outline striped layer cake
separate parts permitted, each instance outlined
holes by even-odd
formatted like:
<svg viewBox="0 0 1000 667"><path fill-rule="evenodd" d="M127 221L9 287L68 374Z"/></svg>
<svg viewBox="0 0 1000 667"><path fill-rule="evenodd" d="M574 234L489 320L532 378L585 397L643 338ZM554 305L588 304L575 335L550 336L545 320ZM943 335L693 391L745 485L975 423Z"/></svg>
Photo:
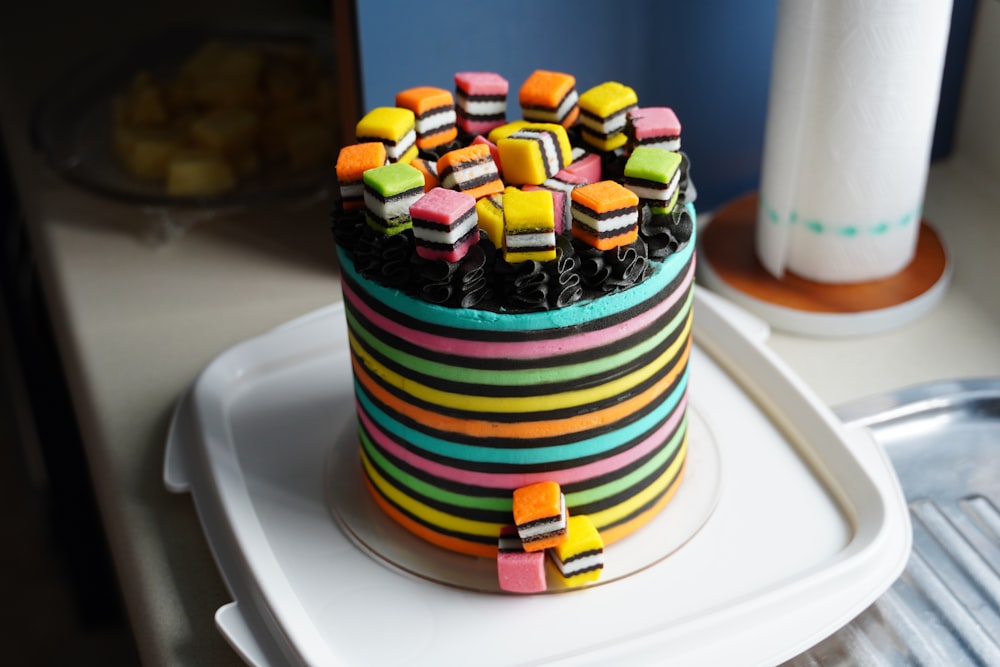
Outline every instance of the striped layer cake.
<svg viewBox="0 0 1000 667"><path fill-rule="evenodd" d="M564 493L569 516L587 514L607 544L634 532L665 507L682 481L687 450L687 391L691 330L695 238L653 268L649 278L628 289L551 311L512 313L438 306L360 276L348 252L338 249L355 384L361 459L367 486L381 510L409 531L441 547L476 556L496 557L501 530L511 524L513 490L540 481L557 481Z"/></svg>

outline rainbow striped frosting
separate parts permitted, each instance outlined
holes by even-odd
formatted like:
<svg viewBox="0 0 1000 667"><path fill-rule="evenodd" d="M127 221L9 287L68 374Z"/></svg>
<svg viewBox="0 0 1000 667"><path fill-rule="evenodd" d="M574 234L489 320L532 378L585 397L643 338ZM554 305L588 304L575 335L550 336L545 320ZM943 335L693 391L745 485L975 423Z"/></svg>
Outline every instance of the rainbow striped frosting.
<svg viewBox="0 0 1000 667"><path fill-rule="evenodd" d="M495 557L501 528L512 524L512 490L540 481L555 481L562 487L570 515L587 514L607 544L634 532L666 506L682 480L688 444L686 408L696 242L694 237L680 250L655 266L650 278L626 290L557 310L516 314L441 307L369 281L356 272L348 253L338 249L356 395L361 460L367 487L384 512L409 531L442 547L476 556Z"/></svg>

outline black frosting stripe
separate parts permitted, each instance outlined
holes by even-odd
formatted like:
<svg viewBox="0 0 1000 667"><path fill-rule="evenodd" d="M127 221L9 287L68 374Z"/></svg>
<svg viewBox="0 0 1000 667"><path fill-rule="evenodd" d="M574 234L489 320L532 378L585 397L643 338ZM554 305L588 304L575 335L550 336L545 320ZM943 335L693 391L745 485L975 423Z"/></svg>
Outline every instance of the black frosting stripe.
<svg viewBox="0 0 1000 667"><path fill-rule="evenodd" d="M359 329L356 343L380 363L408 378L426 384L448 383L452 381L401 368L396 360L375 349L361 337L362 333L403 353L419 356L424 359L461 368L492 371L519 370L534 368L551 368L585 362L597 355L605 356L634 348L658 333L677 316L686 305L686 301L676 305L665 313L650 326L612 345L565 355L547 357L533 366L531 360L507 360L503 359L477 360L449 355L431 355L417 346L406 343L371 326L360 313L352 310L351 315ZM460 393L475 395L482 383L458 383L453 386ZM656 348L661 352L676 340L682 329L680 325ZM566 380L569 388L577 387L583 379ZM547 388L552 386L565 383L548 383ZM648 358L653 353L647 352L644 356ZM629 372L635 368L629 368L625 372Z"/></svg>
<svg viewBox="0 0 1000 667"><path fill-rule="evenodd" d="M497 537L493 536L485 536L477 535L446 529L434 524L428 522L414 515L406 509L400 506L391 499L384 495L374 482L369 479L370 482L369 487L373 492L378 494L382 501L394 508L398 512L406 517L410 520L421 525L430 530L439 534L448 536L474 543L495 546L497 542Z"/></svg>
<svg viewBox="0 0 1000 667"><path fill-rule="evenodd" d="M369 457L368 462L375 469L385 482L406 496L427 506L457 517L464 519L509 525L512 517L509 512L504 511L475 509L453 505L421 494L414 489L401 484ZM678 447L668 462L625 490L596 502L577 505L567 505L571 514L588 514L592 515L604 510L611 509L622 503L627 501L657 482L676 460L677 456L686 451L683 447ZM394 502L372 481L370 487L386 502L411 519L439 533L485 543L493 543L494 541L463 532L446 529L417 517ZM639 516L653 507L676 484L684 469L682 464L669 480L664 490L649 501L626 516L605 526L598 526L603 530L625 523ZM542 519L542 523L550 523L553 519Z"/></svg>
<svg viewBox="0 0 1000 667"><path fill-rule="evenodd" d="M404 472L424 482L434 485L443 490L471 496L494 497L500 492L495 488L469 485L440 478L424 471L410 464L395 456L378 445L365 428L363 424L359 424L359 428L369 440L378 453ZM426 455L423 457L439 463L451 465L458 468L469 469L465 461L457 461L439 458L432 458ZM408 445L407 449L418 452L414 447ZM497 472L491 466L489 472Z"/></svg>
<svg viewBox="0 0 1000 667"><path fill-rule="evenodd" d="M393 320L404 327L444 337L461 338L473 335L484 341L534 341L550 338L560 338L565 336L565 332L560 328L542 329L520 332L504 332L498 333L453 327L413 318L392 308L373 298L349 276L345 274L342 279L348 283L361 301L380 314ZM602 318L596 318L578 327L578 331L587 332L604 329L613 326L651 308L659 301L667 298L686 278L693 260L693 255L671 282L648 299L627 309L614 313Z"/></svg>
<svg viewBox="0 0 1000 667"><path fill-rule="evenodd" d="M678 456L685 455L687 450L682 446L678 446L669 459L634 484L616 493L594 502L577 505L573 506L574 514L593 514L616 506L628 500L653 484L663 475L676 460ZM682 467L678 466L675 476L680 474ZM666 486L669 488L670 482Z"/></svg>
<svg viewBox="0 0 1000 667"><path fill-rule="evenodd" d="M541 359L526 360L497 358L470 358L462 355L433 351L387 332L374 325L348 301L344 305L361 327L370 335L376 338L382 343L401 352L435 362L458 367L465 367L492 370L517 370L530 368L553 367L585 362L597 355L605 356L634 346L656 334L676 317L687 304L687 298L681 298L670 308L647 326L613 342L602 346L559 355L554 355ZM462 333L452 333L452 337L461 337ZM668 287L665 292L671 291Z"/></svg>
<svg viewBox="0 0 1000 667"><path fill-rule="evenodd" d="M618 394L589 403L551 410L532 412L474 412L432 404L417 398L393 386L387 384L375 374L369 374L370 380L400 400L418 408L450 417L505 423L517 423L523 421L547 421L571 418L577 415L612 407L641 393L657 383L663 373L669 373L680 362L675 358L662 371Z"/></svg>
<svg viewBox="0 0 1000 667"><path fill-rule="evenodd" d="M684 469L684 465L681 465L673 479L667 485L662 493L658 494L652 499L627 515L617 520L602 526L598 526L599 530L607 530L627 523L637 518L650 510L668 493L674 488L680 479Z"/></svg>
<svg viewBox="0 0 1000 667"><path fill-rule="evenodd" d="M468 444L481 447L493 447L505 449L525 449L569 444L608 433L627 426L644 418L658 408L662 399L674 393L685 380L686 364L670 384L658 396L624 418L579 431L523 440L503 437L481 437L461 436L462 440ZM356 390L363 393L369 401L376 404L386 415L407 428L430 437L447 441L456 439L456 434L426 425L386 405L380 404L361 383L356 383ZM527 421L542 421L565 418L565 414L548 412L540 416L528 414L504 415L506 419L494 419L496 415L477 413L470 415L459 415L482 421L505 423L517 422L520 415ZM396 439L402 446L433 460L446 460L415 445ZM428 411L453 417L452 411L445 411L422 405L412 400L409 404ZM371 374L360 368L354 372L364 373L365 377L386 391L390 391ZM668 417L664 417L636 438L641 439L661 426ZM617 400L624 400L638 392L620 395ZM564 410L571 418L577 411ZM392 394L404 402L408 397ZM572 460L579 461L587 457L578 457ZM517 471L519 467L515 466L510 470ZM607 402L613 405L616 401L612 400ZM602 459L606 454L597 457Z"/></svg>
<svg viewBox="0 0 1000 667"><path fill-rule="evenodd" d="M498 492L497 488L471 485L444 479L426 472L396 457L379 446L361 424L361 429L379 454L384 457L403 472L443 490L470 496L496 497ZM659 454L660 449L655 449L635 461L612 472L585 480L562 485L563 493L570 494L587 490L613 481L638 469ZM646 437L637 437L610 452L589 458L593 460L601 460L629 450L641 444ZM589 460L573 459L548 468L549 472L585 465ZM686 428L685 421L681 422L663 438L664 443L671 441L681 430ZM463 468L467 470L472 469L465 461L448 461L433 459L437 462ZM495 465L488 465L486 469L479 472L504 473L521 472L517 470L501 470ZM682 450L682 446L678 446L669 457L669 462L673 462ZM432 459L427 455L423 458Z"/></svg>
<svg viewBox="0 0 1000 667"><path fill-rule="evenodd" d="M660 401L655 399L627 417L617 421L603 424L572 433L565 433L524 440L498 437L463 437L463 441L472 446L508 449L526 449L565 445L600 436L632 424L646 417L659 407ZM673 409L669 415L665 415L633 438L596 456L579 456L547 464L540 464L544 470L554 470L603 458L613 452L624 451L648 436L663 425L673 413ZM503 469L508 472L521 472L524 468L519 464L510 464L509 468L494 468L495 464L486 464L481 469L477 463L436 454L398 437L392 437L399 445L430 460L486 472ZM383 412L401 425L425 436L447 441L456 439L454 433L427 426L386 406L379 406ZM684 377L683 372L661 393L660 398L669 396L679 389ZM358 390L371 400L371 396L366 388L358 386Z"/></svg>
<svg viewBox="0 0 1000 667"><path fill-rule="evenodd" d="M373 459L369 457L368 462L378 473L384 481L405 495L427 506L451 515L466 519L508 525L512 523L512 513L507 511L472 508L450 504L423 494L413 488L403 484L384 469ZM501 490L494 489L492 496L496 496L505 493Z"/></svg>
<svg viewBox="0 0 1000 667"><path fill-rule="evenodd" d="M599 371L586 376L548 383L533 382L513 385L465 382L430 376L405 366L372 347L361 336L355 337L355 343L380 364L410 381L457 394L500 397L512 397L536 395L542 396L602 385L645 367L661 355L676 342L683 328L683 323L656 346L610 372ZM382 385L390 392L402 399L417 405L417 400L389 385ZM645 337L628 346L622 346L623 351L645 342ZM444 413L446 411L430 403L427 408ZM647 327L655 330L651 333L658 333L663 327ZM672 363L661 372L666 372L673 367ZM596 354L610 354L602 350Z"/></svg>
<svg viewBox="0 0 1000 667"><path fill-rule="evenodd" d="M565 337L565 332L559 328L514 332L494 332L471 330L443 325L413 318L390 307L369 295L366 290L345 273L342 277L342 281L348 284L357 297L369 308L403 327L443 337L463 339L473 335L484 342L501 341L523 342ZM671 282L648 299L627 309L614 313L602 318L596 318L578 327L578 332L589 332L608 328L630 319L648 310L660 301L667 299L686 278L694 256L692 256Z"/></svg>

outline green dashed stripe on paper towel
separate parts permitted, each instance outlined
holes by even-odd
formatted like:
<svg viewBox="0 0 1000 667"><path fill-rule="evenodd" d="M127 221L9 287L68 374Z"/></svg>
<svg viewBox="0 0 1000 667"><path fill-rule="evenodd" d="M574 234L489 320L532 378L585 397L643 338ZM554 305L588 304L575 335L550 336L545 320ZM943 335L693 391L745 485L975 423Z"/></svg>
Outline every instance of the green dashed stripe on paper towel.
<svg viewBox="0 0 1000 667"><path fill-rule="evenodd" d="M866 235L876 236L883 235L897 229L906 227L913 223L918 217L916 210L908 212L896 220L890 221L885 220L867 224L834 224L826 223L817 219L809 218L800 220L798 214L793 210L784 221L775 208L763 206L765 216L769 223L777 225L784 222L790 225L800 225L807 231L818 234L828 234L848 238Z"/></svg>

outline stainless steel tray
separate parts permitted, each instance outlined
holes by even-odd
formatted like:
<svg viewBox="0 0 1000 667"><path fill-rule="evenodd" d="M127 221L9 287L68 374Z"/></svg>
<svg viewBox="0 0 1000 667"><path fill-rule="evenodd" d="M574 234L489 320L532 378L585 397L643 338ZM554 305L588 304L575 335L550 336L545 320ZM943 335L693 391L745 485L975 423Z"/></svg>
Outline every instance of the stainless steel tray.
<svg viewBox="0 0 1000 667"><path fill-rule="evenodd" d="M904 573L890 589L853 622L807 652L786 663L788 667L844 665L900 666L907 665L1000 665L1000 431L1000 379L978 379L922 385L848 404L835 411L846 423L867 426L892 460L905 494L913 526L913 549Z"/></svg>

